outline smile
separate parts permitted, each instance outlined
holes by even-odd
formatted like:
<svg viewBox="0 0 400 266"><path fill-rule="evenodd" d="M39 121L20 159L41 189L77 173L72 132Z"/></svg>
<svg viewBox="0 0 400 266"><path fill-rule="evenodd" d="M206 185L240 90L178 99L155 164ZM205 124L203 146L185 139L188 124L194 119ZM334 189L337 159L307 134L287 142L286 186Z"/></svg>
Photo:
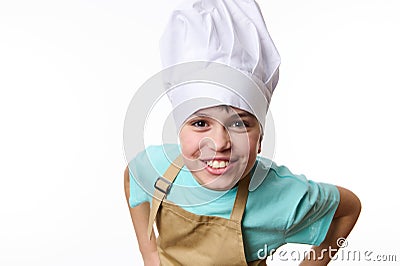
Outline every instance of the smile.
<svg viewBox="0 0 400 266"><path fill-rule="evenodd" d="M215 169L218 169L227 167L229 165L229 161L221 160L214 160L210 161L206 161L207 166L211 167Z"/></svg>

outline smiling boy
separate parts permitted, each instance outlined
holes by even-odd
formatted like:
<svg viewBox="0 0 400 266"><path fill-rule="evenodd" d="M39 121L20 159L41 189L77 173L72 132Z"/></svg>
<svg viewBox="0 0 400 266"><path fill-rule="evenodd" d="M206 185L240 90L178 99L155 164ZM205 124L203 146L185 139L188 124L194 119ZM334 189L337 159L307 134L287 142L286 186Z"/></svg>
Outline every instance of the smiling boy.
<svg viewBox="0 0 400 266"><path fill-rule="evenodd" d="M261 128L259 123L254 116L243 110L228 106L220 106L196 111L183 125L179 134L182 153L185 164L199 183L205 187L215 190L227 190L232 188L242 178L249 173L255 162L257 154L261 151Z"/></svg>
<svg viewBox="0 0 400 266"><path fill-rule="evenodd" d="M189 117L183 124L179 135L185 171L177 173L176 179L171 181L172 185L166 199L162 202L163 212L172 213L165 215L159 211L157 225L160 234L156 244L154 232L149 240L147 233L149 223L151 195L143 191L139 181L145 176L157 184L157 175L148 171L151 161L157 161L157 172L167 172L170 161L163 153L178 154L179 150L170 145L149 147L147 151L149 158L142 153L133 160L125 173L126 193L136 234L145 265L176 265L265 265L264 257L259 257L259 250L268 244L268 251L276 249L284 243L305 243L314 244L314 252L320 257L324 249L338 249L336 240L347 236L356 222L360 209L359 200L351 191L331 185L313 182L293 174L284 166L271 165L267 159L256 156L260 152L261 128L255 116L243 110L228 106L223 105L199 110ZM242 203L246 206L240 220L240 238L234 238L227 232L215 239L215 224L218 232L231 226L220 222L230 222L237 204L239 191L237 184L241 184L254 170L257 165L262 168L257 174L266 176L261 185L255 190L248 193ZM182 202L179 194L196 201L200 197L196 193L190 194L196 186L206 187L206 191L220 191L219 196L209 195L211 201L198 204L181 204L181 209L173 202ZM326 254L319 259L310 257L311 261L304 261L302 265L326 265L331 258ZM232 248L225 246L229 242L243 243L244 247L240 249L237 245ZM244 253L240 256L228 256L232 252L238 254ZM186 252L196 257L195 262ZM193 224L188 230L187 221ZM230 251L215 253L221 249ZM204 200L204 194L200 194L201 199ZM248 188L248 181L244 187Z"/></svg>
<svg viewBox="0 0 400 266"><path fill-rule="evenodd" d="M291 173L287 167L277 165L269 159L258 156L264 136L265 119L272 93L277 84L280 57L269 35L257 4L251 0L188 0L184 7L174 12L161 41L161 52L163 63L167 67L189 61L204 61L221 63L222 68L234 69L236 74L227 76L227 80L245 75L232 85L201 82L174 85L173 77L165 83L172 85L167 89L179 135L180 145L151 146L131 160L125 172L125 190L136 235L145 265L265 265L265 257L260 258L258 251L268 245L268 252L288 243L304 243L313 245L314 252L325 256L304 261L303 265L326 265L331 259L323 250L337 248L337 239L348 236L357 220L361 207L360 201L351 191L337 186L307 180L304 176ZM257 187L250 191L249 185L252 180L261 180ZM157 240L152 229L155 220L159 234ZM205 64L203 72L219 70Z"/></svg>

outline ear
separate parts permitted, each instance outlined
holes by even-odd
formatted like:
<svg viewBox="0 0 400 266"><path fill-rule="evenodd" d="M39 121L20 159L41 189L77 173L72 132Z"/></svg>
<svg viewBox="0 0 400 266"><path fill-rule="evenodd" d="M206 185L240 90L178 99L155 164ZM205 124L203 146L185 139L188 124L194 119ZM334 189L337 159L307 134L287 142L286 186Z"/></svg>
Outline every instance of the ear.
<svg viewBox="0 0 400 266"><path fill-rule="evenodd" d="M263 134L260 134L260 136L258 146L258 153L262 152L261 151L261 145L262 147L261 143L262 145Z"/></svg>

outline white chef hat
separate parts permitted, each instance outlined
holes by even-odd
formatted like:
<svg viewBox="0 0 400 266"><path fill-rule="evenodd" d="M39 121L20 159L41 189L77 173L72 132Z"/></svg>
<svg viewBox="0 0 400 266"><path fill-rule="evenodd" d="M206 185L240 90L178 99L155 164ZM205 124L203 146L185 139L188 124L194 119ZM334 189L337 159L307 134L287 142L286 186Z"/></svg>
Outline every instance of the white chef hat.
<svg viewBox="0 0 400 266"><path fill-rule="evenodd" d="M254 115L263 127L271 96L278 82L279 74L280 56L268 32L263 18L257 3L253 0L186 0L181 7L173 12L165 31L160 41L160 50L163 67L169 67L184 63L187 64L180 70L169 71L165 78L167 93L174 109L173 113L178 129L187 118L200 109L220 105L229 105L249 112ZM199 80L196 74L201 72L200 76L209 78ZM197 66L192 67L188 66L189 61ZM186 77L191 75L195 78L191 80Z"/></svg>

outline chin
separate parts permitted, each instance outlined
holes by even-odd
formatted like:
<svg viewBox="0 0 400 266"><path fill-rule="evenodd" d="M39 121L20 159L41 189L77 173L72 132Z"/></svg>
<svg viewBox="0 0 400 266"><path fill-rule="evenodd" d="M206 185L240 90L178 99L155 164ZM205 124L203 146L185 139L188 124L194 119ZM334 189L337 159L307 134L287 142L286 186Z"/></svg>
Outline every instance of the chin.
<svg viewBox="0 0 400 266"><path fill-rule="evenodd" d="M234 187L240 179L238 179L229 175L221 175L216 177L214 176L209 176L208 173L203 173L204 175L196 177L195 175L195 177L201 185L207 188L208 189L220 191L228 190Z"/></svg>
<svg viewBox="0 0 400 266"><path fill-rule="evenodd" d="M208 184L210 185L205 185L203 186L207 188L208 189L218 191L224 191L229 190L235 186L235 184L224 185L220 184L222 185L218 185Z"/></svg>

